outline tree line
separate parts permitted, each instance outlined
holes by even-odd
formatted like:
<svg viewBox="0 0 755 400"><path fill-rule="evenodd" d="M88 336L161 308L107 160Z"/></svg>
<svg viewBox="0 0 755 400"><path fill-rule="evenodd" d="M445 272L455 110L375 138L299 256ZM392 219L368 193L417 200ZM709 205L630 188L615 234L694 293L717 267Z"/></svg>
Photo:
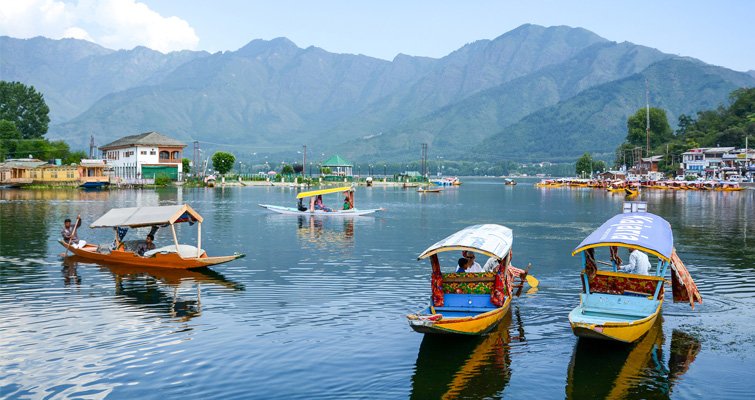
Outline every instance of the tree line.
<svg viewBox="0 0 755 400"><path fill-rule="evenodd" d="M62 140L50 141L44 138L50 121L49 116L49 108L44 100L43 95L32 86L28 86L20 82L14 82L0 81L0 161L12 158L26 158L30 157L42 160L61 159L64 164L77 163L87 155L82 151L72 152L68 144Z"/></svg>

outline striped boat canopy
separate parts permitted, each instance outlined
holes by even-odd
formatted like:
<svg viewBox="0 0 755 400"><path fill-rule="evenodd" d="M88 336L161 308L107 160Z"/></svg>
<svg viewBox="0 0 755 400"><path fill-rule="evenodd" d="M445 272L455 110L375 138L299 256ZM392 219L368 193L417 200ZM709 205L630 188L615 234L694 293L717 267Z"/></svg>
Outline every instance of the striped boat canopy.
<svg viewBox="0 0 755 400"><path fill-rule="evenodd" d="M419 255L418 259L423 259L435 254L448 251L472 251L500 259L504 258L508 253L511 248L513 240L513 231L507 227L495 224L481 224L467 227L451 235L427 248L423 253Z"/></svg>
<svg viewBox="0 0 755 400"><path fill-rule="evenodd" d="M202 222L203 218L194 210L188 204L182 205L142 207L120 208L112 209L91 224L90 228L119 227L133 227L131 228L159 225L171 224L185 222Z"/></svg>
<svg viewBox="0 0 755 400"><path fill-rule="evenodd" d="M617 215L607 221L585 239L573 250L572 255L591 248L616 246L637 249L650 253L668 262L671 258L674 246L673 235L670 224L664 219L656 215L645 212L625 213Z"/></svg>

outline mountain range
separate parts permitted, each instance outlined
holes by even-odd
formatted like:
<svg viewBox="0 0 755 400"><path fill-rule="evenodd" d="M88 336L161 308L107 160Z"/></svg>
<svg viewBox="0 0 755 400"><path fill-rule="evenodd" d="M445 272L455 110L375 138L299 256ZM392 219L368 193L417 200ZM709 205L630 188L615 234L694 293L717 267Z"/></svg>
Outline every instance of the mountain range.
<svg viewBox="0 0 755 400"><path fill-rule="evenodd" d="M439 59L399 54L391 62L362 55L335 54L316 47L300 48L287 39L254 40L238 50L213 53L186 51L164 54L142 47L117 52L82 40L18 39L0 36L0 79L33 85L43 93L51 111L50 138L62 138L83 149L92 134L100 145L129 134L155 130L184 141L199 140L203 148L290 156L304 144L316 155L335 152L362 162L418 159L420 143L429 143L431 156L458 159L571 161L586 150L606 159L626 135L626 118L645 104L646 80L652 106L666 109L673 127L679 114L690 114L726 103L729 93L736 88L755 85L754 71L738 72L626 42L615 43L579 27L523 25L494 39L474 41Z"/></svg>

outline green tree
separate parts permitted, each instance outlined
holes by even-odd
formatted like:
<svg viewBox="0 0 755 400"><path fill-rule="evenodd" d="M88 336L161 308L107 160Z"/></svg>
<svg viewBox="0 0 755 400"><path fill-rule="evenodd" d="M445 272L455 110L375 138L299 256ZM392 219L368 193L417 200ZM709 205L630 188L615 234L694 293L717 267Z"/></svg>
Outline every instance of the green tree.
<svg viewBox="0 0 755 400"><path fill-rule="evenodd" d="M221 175L225 175L227 173L231 171L235 162L235 156L231 153L219 151L213 154L212 159L213 168Z"/></svg>
<svg viewBox="0 0 755 400"><path fill-rule="evenodd" d="M328 167L322 167L321 170L321 174L326 175L328 175L332 173L331 169Z"/></svg>
<svg viewBox="0 0 755 400"><path fill-rule="evenodd" d="M41 138L47 133L49 121L49 109L45 102L42 94L36 91L33 86L27 86L19 82L14 82L0 81L0 119L8 120L15 124L23 139L34 139Z"/></svg>
<svg viewBox="0 0 755 400"><path fill-rule="evenodd" d="M576 174L579 176L585 174L589 175L592 171L593 159L589 153L585 152L576 162Z"/></svg>
<svg viewBox="0 0 755 400"><path fill-rule="evenodd" d="M294 174L295 170L294 169L291 165L287 164L283 166L281 170L281 174L285 175L289 175Z"/></svg>
<svg viewBox="0 0 755 400"><path fill-rule="evenodd" d="M593 172L598 173L607 171L608 169L606 162L602 160L598 160L593 162Z"/></svg>
<svg viewBox="0 0 755 400"><path fill-rule="evenodd" d="M650 108L650 123L649 136L650 148L654 148L669 141L673 138L673 132L670 128L665 110L657 108ZM646 109L642 108L628 118L627 123L628 132L626 139L630 144L644 148L646 147L646 127L647 123L646 114Z"/></svg>
<svg viewBox="0 0 755 400"><path fill-rule="evenodd" d="M182 158L182 163L183 173L186 174L190 173L191 171L191 160L190 160L187 158Z"/></svg>
<svg viewBox="0 0 755 400"><path fill-rule="evenodd" d="M66 156L62 159L62 163L66 165L75 164L80 164L82 159L86 159L88 155L83 151L74 151L76 152L71 152Z"/></svg>
<svg viewBox="0 0 755 400"><path fill-rule="evenodd" d="M11 157L15 154L19 139L21 138L21 135L12 121L4 120L0 120L0 160L4 160Z"/></svg>

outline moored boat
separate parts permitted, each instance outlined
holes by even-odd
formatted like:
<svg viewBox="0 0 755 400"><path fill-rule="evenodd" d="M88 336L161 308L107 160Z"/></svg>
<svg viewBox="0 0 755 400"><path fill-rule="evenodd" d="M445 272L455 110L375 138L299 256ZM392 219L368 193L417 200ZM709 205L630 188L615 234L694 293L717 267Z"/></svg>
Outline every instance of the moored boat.
<svg viewBox="0 0 755 400"><path fill-rule="evenodd" d="M575 336L611 340L629 343L635 342L647 333L659 315L664 297L663 285L666 272L672 269L673 301L688 301L693 308L695 302L701 303L702 299L694 282L674 249L672 231L669 223L659 216L646 212L634 212L630 207L627 212L614 216L579 244L571 255L582 253L584 269L582 275L583 291L580 295L580 305L569 313L569 320ZM621 260L617 252L620 247L639 250L657 257L659 261L654 275L642 275L620 272ZM611 263L596 260L595 249L609 247ZM612 265L613 271L597 270L598 263Z"/></svg>
<svg viewBox="0 0 755 400"><path fill-rule="evenodd" d="M495 327L508 312L512 296L520 293L528 272L515 268L511 264L513 233L511 229L500 225L486 224L470 226L457 232L434 244L419 255L418 260L430 258L432 269L431 284L432 288L431 305L417 313L406 316L413 331L424 333L478 335L486 333ZM441 273L439 253L465 251L492 257L492 271L473 273ZM520 283L514 282L517 277Z"/></svg>
<svg viewBox="0 0 755 400"><path fill-rule="evenodd" d="M382 208L374 209L357 209L354 205L354 187L338 187L336 188L322 189L313 191L301 192L295 197L298 201L297 207L289 207L263 204L259 204L259 206L274 212L282 214L297 215L312 215L335 216L358 216L370 214L383 210ZM346 201L343 203L348 203L349 209L338 209L325 207L322 202L322 196L329 194L339 194L344 194ZM304 199L309 199L308 207L304 205Z"/></svg>
<svg viewBox="0 0 755 400"><path fill-rule="evenodd" d="M120 208L112 209L91 224L90 228L112 228L115 233L115 240L111 246L101 246L88 243L80 248L62 240L58 241L75 255L92 261L142 267L189 269L206 267L231 261L243 257L244 254L236 253L229 256L221 256L209 257L201 247L201 226L203 219L197 212L188 205ZM174 244L146 251L141 256L137 251L140 241L122 241L130 228L151 227L155 230L160 227L170 226ZM198 223L197 247L178 243L175 227L176 223Z"/></svg>

